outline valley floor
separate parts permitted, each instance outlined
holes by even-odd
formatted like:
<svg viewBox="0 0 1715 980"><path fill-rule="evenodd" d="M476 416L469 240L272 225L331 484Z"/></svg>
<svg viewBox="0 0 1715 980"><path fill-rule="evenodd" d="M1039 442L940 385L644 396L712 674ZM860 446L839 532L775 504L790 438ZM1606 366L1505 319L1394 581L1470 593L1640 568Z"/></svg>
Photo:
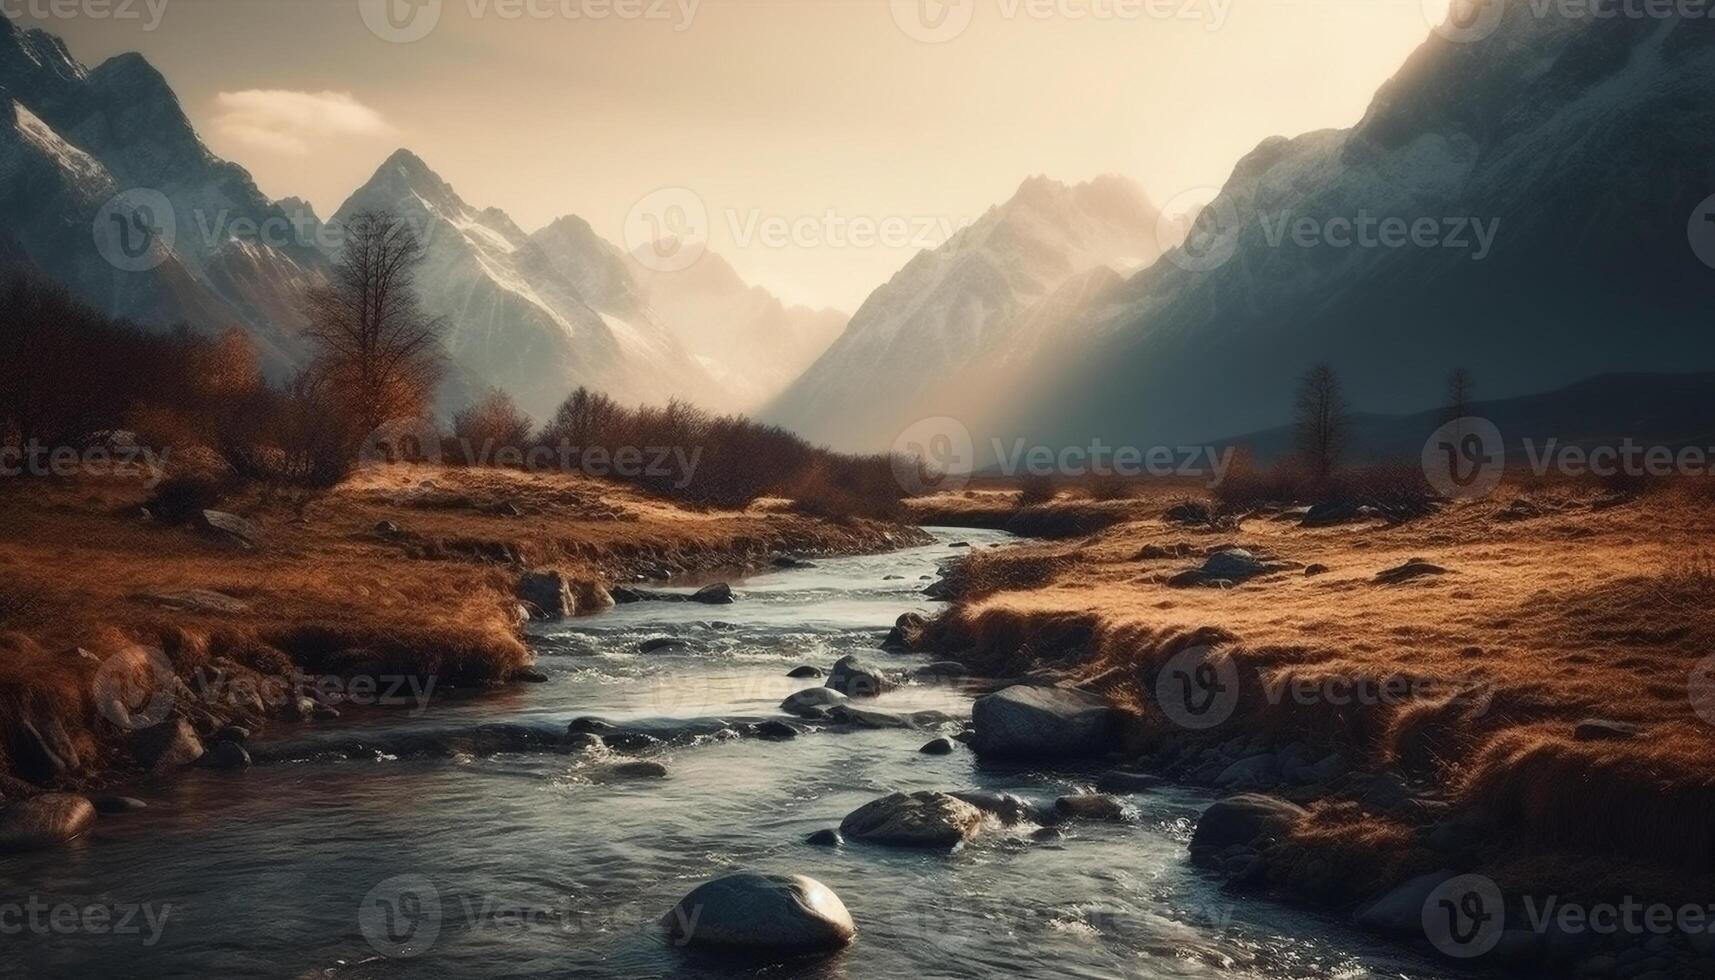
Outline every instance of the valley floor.
<svg viewBox="0 0 1715 980"><path fill-rule="evenodd" d="M237 534L152 520L143 509L151 494L141 477L48 482L5 480L0 490L0 768L0 801L48 788L85 788L148 765L161 746L139 747L132 736L159 729L125 715L163 704L204 738L228 724L253 727L279 716L333 714L340 703L377 702L387 690L480 688L533 676L517 588L527 570L561 572L580 614L611 605L609 585L759 567L784 557L881 551L925 540L916 529L860 520L834 522L791 513L783 502L760 501L745 511L689 511L608 482L555 474L396 466L367 469L329 494L303 499L249 490L217 505L242 520ZM163 686L175 690L164 702L153 698Z"/></svg>
<svg viewBox="0 0 1715 980"><path fill-rule="evenodd" d="M1060 539L970 557L948 577L953 604L915 643L999 677L1034 675L1100 690L1133 714L1123 752L1137 769L1234 793L1260 792L1307 807L1255 847L1193 856L1234 876L1234 886L1262 888L1355 910L1418 874L1481 872L1510 896L1708 902L1715 849L1715 568L1697 549L1715 535L1715 504L1680 487L1633 498L1559 487L1449 504L1432 515L1400 524L1365 516L1332 526L1306 527L1300 512L1268 507L1218 525L1175 523L1165 515L1184 495L1165 490L1123 503L1063 499L1022 510L997 491L971 491L913 502L940 523L1061 528Z"/></svg>

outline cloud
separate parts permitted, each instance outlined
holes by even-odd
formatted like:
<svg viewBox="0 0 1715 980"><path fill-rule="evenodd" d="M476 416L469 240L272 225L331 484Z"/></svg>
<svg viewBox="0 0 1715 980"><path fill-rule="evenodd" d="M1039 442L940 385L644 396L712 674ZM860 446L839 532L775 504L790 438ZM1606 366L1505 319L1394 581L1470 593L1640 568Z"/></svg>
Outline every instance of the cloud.
<svg viewBox="0 0 1715 980"><path fill-rule="evenodd" d="M389 137L397 131L379 112L364 105L348 93L331 91L309 92L286 90L244 90L218 93L215 98L217 113L214 122L215 129L226 137L266 151L305 156L316 141L345 137Z"/></svg>

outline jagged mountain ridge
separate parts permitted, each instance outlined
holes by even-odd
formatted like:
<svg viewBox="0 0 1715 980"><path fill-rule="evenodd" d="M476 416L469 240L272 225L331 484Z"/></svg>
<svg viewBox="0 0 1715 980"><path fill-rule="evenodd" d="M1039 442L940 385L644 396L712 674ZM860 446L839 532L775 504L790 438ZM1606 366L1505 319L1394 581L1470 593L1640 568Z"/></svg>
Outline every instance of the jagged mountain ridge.
<svg viewBox="0 0 1715 980"><path fill-rule="evenodd" d="M1274 426L1289 414L1298 377L1314 362L1329 361L1341 374L1352 403L1375 412L1408 412L1437 403L1446 373L1460 364L1474 369L1497 399L1552 389L1604 372L1697 370L1715 366L1715 342L1706 328L1715 275L1688 247L1687 225L1715 182L1715 25L1706 19L1574 20L1534 17L1526 5L1510 5L1497 31L1485 40L1462 44L1433 34L1379 92L1357 127L1268 140L1240 162L1211 209L1201 254L1181 249L1121 286L1119 323L1071 362L1032 376L1007 409L980 419L979 430L1051 444L1126 443L1146 446L1201 441ZM1264 216L1278 229L1282 215L1326 221L1363 216L1497 221L1491 253L1474 261L1475 248L1305 248L1269 235ZM1208 269L1197 260L1224 246L1232 257Z"/></svg>
<svg viewBox="0 0 1715 980"><path fill-rule="evenodd" d="M913 419L946 412L981 384L1042 352L1047 344L1068 340L1061 327L1079 320L1064 315L1068 303L1080 309L1106 295L1121 274L1151 263L1158 254L1159 215L1137 186L1125 178L1108 176L1072 187L1040 176L1027 179L1010 200L993 208L937 249L921 252L864 303L838 340L764 414L814 440L852 449L882 449Z"/></svg>

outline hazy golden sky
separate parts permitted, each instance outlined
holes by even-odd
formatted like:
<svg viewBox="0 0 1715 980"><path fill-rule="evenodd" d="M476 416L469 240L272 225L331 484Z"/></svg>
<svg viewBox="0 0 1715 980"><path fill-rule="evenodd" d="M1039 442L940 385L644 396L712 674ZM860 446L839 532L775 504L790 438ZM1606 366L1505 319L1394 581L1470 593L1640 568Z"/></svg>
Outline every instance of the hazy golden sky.
<svg viewBox="0 0 1715 980"><path fill-rule="evenodd" d="M377 0L126 0L131 19L55 18L49 0L0 0L0 6L66 37L75 55L91 64L124 50L141 50L164 72L211 149L246 166L270 196L305 196L326 217L397 146L414 149L473 205L504 208L528 231L566 213L580 214L618 243L635 202L662 187L688 188L708 208L711 243L749 278L791 299L852 309L921 247L1006 197L1031 173L1075 182L1107 171L1131 175L1158 201L1224 181L1237 159L1265 137L1354 123L1377 87L1430 32L1424 3L1445 9L1445 0L741 0L396 0L391 21Z"/></svg>

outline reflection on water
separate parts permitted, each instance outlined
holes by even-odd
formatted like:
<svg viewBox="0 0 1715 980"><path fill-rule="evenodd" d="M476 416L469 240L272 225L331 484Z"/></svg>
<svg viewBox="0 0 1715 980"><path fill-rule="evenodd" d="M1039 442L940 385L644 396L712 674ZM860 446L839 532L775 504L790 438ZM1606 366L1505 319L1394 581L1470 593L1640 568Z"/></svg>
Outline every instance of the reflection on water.
<svg viewBox="0 0 1715 980"><path fill-rule="evenodd" d="M1074 825L1052 841L997 827L951 857L851 845L832 851L802 844L803 838L885 791L979 787L1050 798L1090 774L978 768L968 751L940 757L918 754L925 731L815 732L784 743L706 735L654 752L672 771L667 780L608 780L581 757L541 753L391 759L382 751L333 762L283 762L236 774L195 771L169 783L131 788L155 808L101 821L97 833L65 850L0 858L11 902L149 912L160 930L105 934L46 927L4 937L7 964L30 976L707 977L1427 977L1444 975L1428 963L1382 947L1334 922L1229 895L1186 863L1184 845L1200 800L1172 790L1134 797L1136 823ZM559 726L580 715L674 731L684 722L772 717L785 694L819 682L788 680L786 670L860 651L899 667L924 661L874 649L900 611L929 608L916 593L955 540L986 547L1002 535L948 530L932 546L893 555L831 560L738 583L734 606L644 603L544 630L535 639L550 682L478 699L438 698L417 718L401 712L276 733L288 758L317 743L507 721ZM652 924L697 882L740 868L811 874L834 888L850 909L861 933L855 946L833 956L781 961L733 960L671 948ZM915 686L876 699L877 708L969 713L969 693L959 685ZM642 654L639 645L658 636L685 640L686 647Z"/></svg>

